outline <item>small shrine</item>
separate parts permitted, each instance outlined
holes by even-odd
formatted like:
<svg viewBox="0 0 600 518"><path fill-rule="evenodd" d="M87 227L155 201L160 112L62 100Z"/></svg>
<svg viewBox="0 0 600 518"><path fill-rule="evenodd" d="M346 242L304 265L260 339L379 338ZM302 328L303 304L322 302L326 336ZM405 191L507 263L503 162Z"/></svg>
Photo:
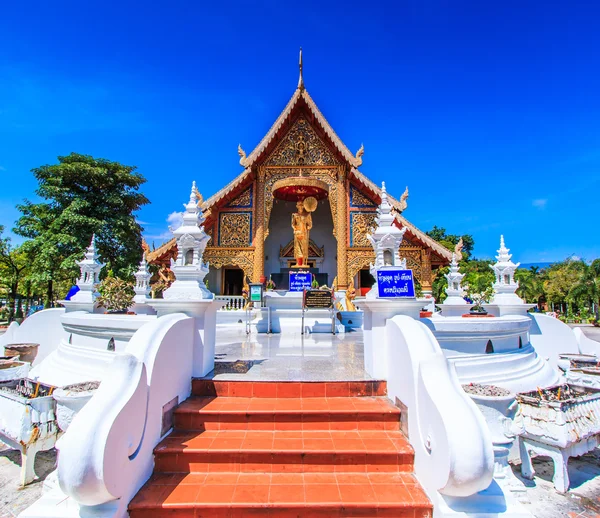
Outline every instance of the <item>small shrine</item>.
<svg viewBox="0 0 600 518"><path fill-rule="evenodd" d="M94 234L82 260L76 263L80 268L81 274L76 284L79 289L68 301L60 301L69 311L81 310L90 312L94 311L97 299L99 295L97 291L97 286L99 282L99 275L101 270L105 265L99 261L95 243L95 234Z"/></svg>
<svg viewBox="0 0 600 518"><path fill-rule="evenodd" d="M382 182L381 193L381 202L377 210L377 216L375 220L376 227L372 233L367 235L367 238L373 247L375 254L375 262L370 265L370 271L373 276L378 269L385 267L394 267L406 269L406 259L400 258L400 247L405 233L407 229L398 227L395 223L395 218L392 212L392 207L389 203L385 183L386 182Z"/></svg>
<svg viewBox="0 0 600 518"><path fill-rule="evenodd" d="M134 290L135 294L134 299L134 310L136 314L153 313L155 312L147 304L151 291L150 284L150 280L153 275L149 272L147 263L144 255L143 255L139 265L138 270L134 273L135 281Z"/></svg>
<svg viewBox="0 0 600 518"><path fill-rule="evenodd" d="M511 257L510 250L506 248L503 235L500 236L500 248L497 250L496 263L489 266L493 269L495 276L495 281L492 286L493 288L493 297L489 304L484 305L485 309L496 316L501 316L505 314L526 314L527 310L535 306L535 304L527 304L516 294L519 284L514 278L514 274L520 263L513 263Z"/></svg>
<svg viewBox="0 0 600 518"><path fill-rule="evenodd" d="M215 296L205 287L204 279L209 270L209 265L203 262L203 254L210 237L205 232L202 226L204 219L201 212L198 208L198 193L195 180L192 184L190 196L188 203L184 204L185 210L183 214L183 224L172 231L177 244L177 254L176 259L171 259L171 270L176 278L173 283L163 294L164 300L196 300L211 299Z"/></svg>

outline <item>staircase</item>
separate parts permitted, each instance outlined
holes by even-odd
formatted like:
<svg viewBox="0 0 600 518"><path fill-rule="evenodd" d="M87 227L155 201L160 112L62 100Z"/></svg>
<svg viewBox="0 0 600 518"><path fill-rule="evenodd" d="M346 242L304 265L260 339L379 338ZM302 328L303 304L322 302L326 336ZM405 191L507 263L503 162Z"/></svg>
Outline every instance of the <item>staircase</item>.
<svg viewBox="0 0 600 518"><path fill-rule="evenodd" d="M129 504L130 518L186 517L205 518L264 516L289 517L343 517L347 516L421 518L432 516L432 506L413 474L413 450L399 428L400 411L386 398L386 382L375 381L347 382L224 382L208 380L193 380L192 397L178 407L174 415L175 430L155 448L155 473Z"/></svg>

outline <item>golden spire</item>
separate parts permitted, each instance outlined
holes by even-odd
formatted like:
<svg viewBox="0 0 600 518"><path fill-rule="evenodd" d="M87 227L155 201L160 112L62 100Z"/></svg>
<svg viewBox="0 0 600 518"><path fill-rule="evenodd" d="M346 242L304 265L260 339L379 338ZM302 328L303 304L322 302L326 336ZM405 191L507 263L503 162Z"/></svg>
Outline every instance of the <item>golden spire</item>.
<svg viewBox="0 0 600 518"><path fill-rule="evenodd" d="M300 46L299 63L299 74L298 89L303 90L304 90L303 73L303 64L302 53L302 49Z"/></svg>

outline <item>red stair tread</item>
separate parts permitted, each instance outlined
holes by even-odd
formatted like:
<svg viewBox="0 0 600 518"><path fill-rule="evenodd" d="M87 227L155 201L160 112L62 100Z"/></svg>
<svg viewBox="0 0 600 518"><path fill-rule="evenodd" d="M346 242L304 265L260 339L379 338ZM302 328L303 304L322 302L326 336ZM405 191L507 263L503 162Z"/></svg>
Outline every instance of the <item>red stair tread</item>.
<svg viewBox="0 0 600 518"><path fill-rule="evenodd" d="M216 412L220 414L239 413L251 414L272 413L295 413L320 412L332 414L337 413L390 413L399 415L400 411L386 397L361 397L303 398L283 398L209 397L192 397L185 401L177 408L176 413L212 413Z"/></svg>
<svg viewBox="0 0 600 518"><path fill-rule="evenodd" d="M205 473L199 474L154 475L130 503L130 510L154 508L192 508L230 506L258 507L271 506L288 506L292 504L315 507L334 507L343 503L344 508L355 507L376 507L385 506L431 508L429 500L412 474L400 473L275 473L271 474L253 473Z"/></svg>
<svg viewBox="0 0 600 518"><path fill-rule="evenodd" d="M357 452L361 453L390 452L405 454L413 454L413 449L400 431L371 430L352 431L310 430L265 431L257 430L209 430L201 432L175 432L163 440L155 449L156 454L175 453L189 453L213 451L229 452L233 451L318 452L330 451Z"/></svg>

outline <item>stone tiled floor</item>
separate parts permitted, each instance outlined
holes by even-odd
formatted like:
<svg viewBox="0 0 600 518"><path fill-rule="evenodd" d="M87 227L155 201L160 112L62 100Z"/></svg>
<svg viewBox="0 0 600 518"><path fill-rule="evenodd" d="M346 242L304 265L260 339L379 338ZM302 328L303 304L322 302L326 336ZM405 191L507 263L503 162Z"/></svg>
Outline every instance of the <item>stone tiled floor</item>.
<svg viewBox="0 0 600 518"><path fill-rule="evenodd" d="M298 332L266 335L253 332L246 336L244 324L226 327L217 328L216 361L215 371L209 377L220 380L285 381L354 381L371 379L364 370L362 330L339 335L323 334L302 335Z"/></svg>

